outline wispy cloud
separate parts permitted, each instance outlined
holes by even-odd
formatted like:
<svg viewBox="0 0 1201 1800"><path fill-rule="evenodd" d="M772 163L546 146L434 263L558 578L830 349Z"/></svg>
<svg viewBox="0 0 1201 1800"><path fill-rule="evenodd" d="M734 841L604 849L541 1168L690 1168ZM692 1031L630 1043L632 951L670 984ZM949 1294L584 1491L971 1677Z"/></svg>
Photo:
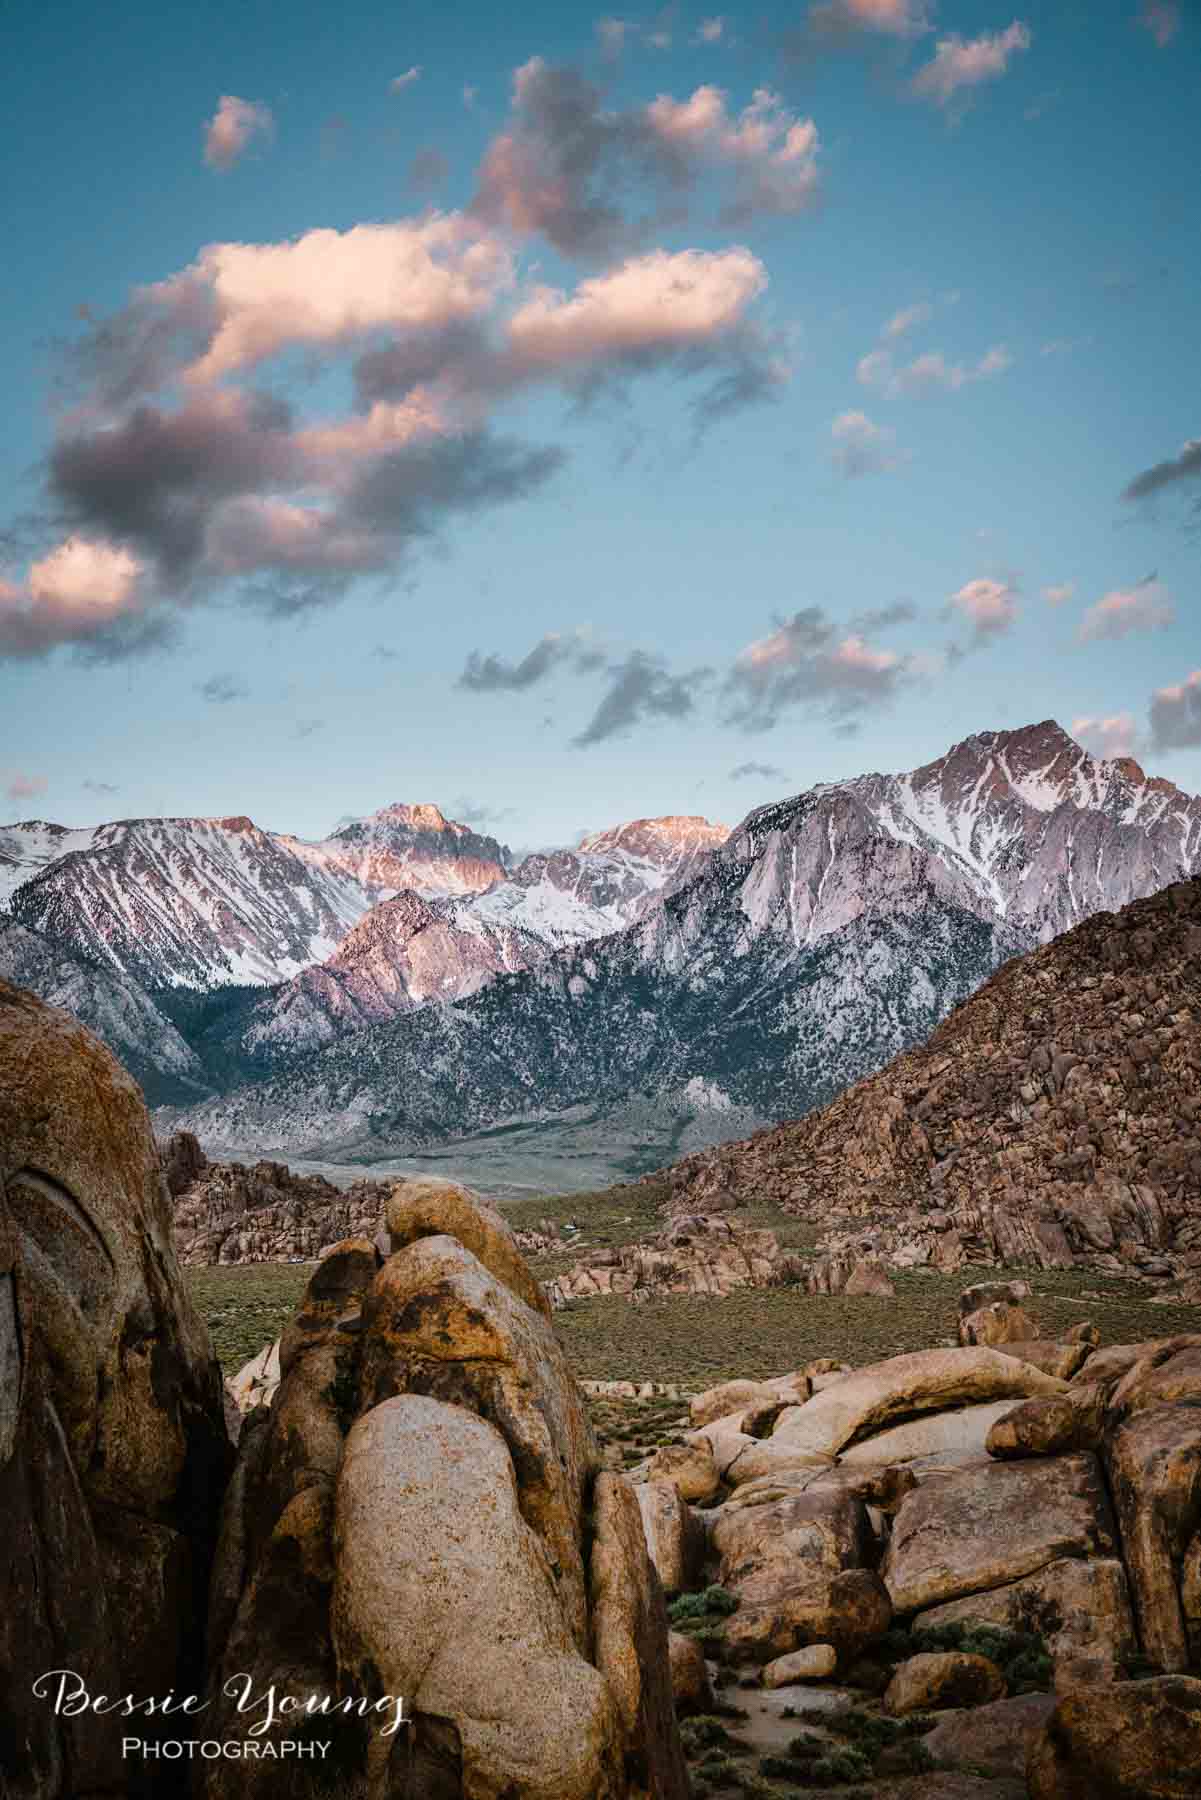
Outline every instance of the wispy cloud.
<svg viewBox="0 0 1201 1800"><path fill-rule="evenodd" d="M703 45L718 45L727 34L727 22L724 16L715 16L702 20L698 27L693 42Z"/></svg>
<svg viewBox="0 0 1201 1800"><path fill-rule="evenodd" d="M1152 36L1157 46L1162 49L1172 42L1180 29L1181 19L1181 10L1178 0L1142 0L1138 21Z"/></svg>
<svg viewBox="0 0 1201 1800"><path fill-rule="evenodd" d="M197 691L206 702L217 705L227 705L248 696L249 689L238 677L228 673L218 673L197 684Z"/></svg>
<svg viewBox="0 0 1201 1800"><path fill-rule="evenodd" d="M5 794L8 800L15 802L23 801L39 797L47 791L49 785L48 778L43 775L12 770L5 778Z"/></svg>
<svg viewBox="0 0 1201 1800"><path fill-rule="evenodd" d="M1025 24L1015 20L1006 30L967 40L953 33L937 41L933 59L919 71L912 81L913 91L920 97L942 106L963 105L966 95L984 83L998 79L1006 73L1013 56L1030 48L1033 37Z"/></svg>
<svg viewBox="0 0 1201 1800"><path fill-rule="evenodd" d="M809 606L778 622L770 635L750 643L739 655L723 684L726 721L750 731L769 730L785 712L799 707L815 709L843 724L891 699L908 672L905 659L895 652L874 648L860 633L847 633L818 606Z"/></svg>
<svg viewBox="0 0 1201 1800"><path fill-rule="evenodd" d="M1181 682L1155 691L1150 702L1150 723L1153 748L1159 751L1201 747L1201 669L1195 669Z"/></svg>
<svg viewBox="0 0 1201 1800"><path fill-rule="evenodd" d="M269 140L274 135L274 119L270 108L260 102L251 102L232 95L222 95L213 118L206 123L204 130L204 157L209 166L224 173L233 167L256 138Z"/></svg>
<svg viewBox="0 0 1201 1800"><path fill-rule="evenodd" d="M1004 344L991 347L974 365L948 361L942 352L928 352L897 368L888 349L873 350L859 360L856 372L861 385L878 389L892 397L919 394L936 390L957 391L970 384L1002 375L1012 366L1013 358Z"/></svg>
<svg viewBox="0 0 1201 1800"><path fill-rule="evenodd" d="M452 817L459 822L477 826L500 824L516 816L517 808L504 806L494 806L464 796L455 801L452 808Z"/></svg>
<svg viewBox="0 0 1201 1800"><path fill-rule="evenodd" d="M672 674L662 659L637 649L622 660L607 666L607 689L585 729L571 741L576 748L585 749L625 733L637 725L651 721L685 719L695 712L699 698L714 679L710 668L698 668L678 675Z"/></svg>
<svg viewBox="0 0 1201 1800"><path fill-rule="evenodd" d="M85 779L81 785L85 790L98 796L112 796L120 791L118 785L100 780L92 779Z"/></svg>
<svg viewBox="0 0 1201 1800"><path fill-rule="evenodd" d="M1076 589L1071 581L1063 583L1044 586L1042 590L1043 596L1051 607L1061 606L1071 600Z"/></svg>
<svg viewBox="0 0 1201 1800"><path fill-rule="evenodd" d="M1078 627L1077 638L1080 643L1119 639L1132 635L1165 628L1174 622L1175 609L1167 592L1153 572L1131 588L1110 591L1085 612Z"/></svg>
<svg viewBox="0 0 1201 1800"><path fill-rule="evenodd" d="M1127 502L1147 500L1175 487L1196 484L1201 487L1201 437L1187 440L1178 455L1155 464L1136 475L1123 491L1121 498ZM1201 515L1201 494L1192 504L1191 510Z"/></svg>
<svg viewBox="0 0 1201 1800"><path fill-rule="evenodd" d="M604 665L604 654L576 633L565 634L551 633L545 636L520 660L513 662L494 654L485 654L478 650L471 651L457 685L471 692L520 692L531 688L560 668L569 667L579 672L587 672Z"/></svg>
<svg viewBox="0 0 1201 1800"><path fill-rule="evenodd" d="M394 94L402 93L420 80L423 72L421 65L413 65L403 73L392 78L389 84L389 91Z"/></svg>
<svg viewBox="0 0 1201 1800"><path fill-rule="evenodd" d="M1070 734L1088 750L1098 757L1109 760L1134 756L1139 740L1138 728L1132 714L1125 712L1108 716L1086 716L1073 719Z"/></svg>
<svg viewBox="0 0 1201 1800"><path fill-rule="evenodd" d="M832 423L831 432L834 443L831 459L847 480L896 469L904 459L896 447L896 434L892 429L875 423L863 412L851 410L838 415Z"/></svg>
<svg viewBox="0 0 1201 1800"><path fill-rule="evenodd" d="M749 779L764 780L786 780L785 772L775 765L752 760L740 764L729 771L728 779L736 782Z"/></svg>

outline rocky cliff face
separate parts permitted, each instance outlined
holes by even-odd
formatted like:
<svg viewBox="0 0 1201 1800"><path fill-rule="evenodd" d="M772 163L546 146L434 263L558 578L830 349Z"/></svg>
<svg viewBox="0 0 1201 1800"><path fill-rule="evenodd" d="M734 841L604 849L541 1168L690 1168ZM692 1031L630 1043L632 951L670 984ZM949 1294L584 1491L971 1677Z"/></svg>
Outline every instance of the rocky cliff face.
<svg viewBox="0 0 1201 1800"><path fill-rule="evenodd" d="M319 867L336 868L353 877L367 892L378 895L407 889L422 895L479 893L505 877L510 853L498 841L444 816L436 805L395 803L362 819L351 821L320 842L311 845L290 837L280 840Z"/></svg>
<svg viewBox="0 0 1201 1800"><path fill-rule="evenodd" d="M926 1045L901 1057L818 1112L746 1140L688 1157L670 1172L673 1204L703 1211L714 1194L770 1198L822 1225L844 1249L850 1243L902 1262L1014 1261L1050 1266L1086 1262L1105 1270L1133 1266L1187 1275L1201 1267L1201 881L1193 880L1087 921L1054 942L1008 964L944 1021Z"/></svg>

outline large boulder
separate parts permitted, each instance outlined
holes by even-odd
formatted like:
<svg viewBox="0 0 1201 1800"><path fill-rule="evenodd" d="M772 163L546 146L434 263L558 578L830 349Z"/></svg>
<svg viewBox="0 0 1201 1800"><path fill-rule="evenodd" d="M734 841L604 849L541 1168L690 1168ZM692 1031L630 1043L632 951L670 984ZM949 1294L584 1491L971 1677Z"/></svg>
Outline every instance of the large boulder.
<svg viewBox="0 0 1201 1800"><path fill-rule="evenodd" d="M92 1694L198 1692L204 1597L220 1499L231 1454L224 1423L221 1377L204 1328L189 1302L172 1241L169 1196L140 1090L99 1041L67 1015L0 981L0 1595L0 1790L18 1800L155 1790L157 1767L122 1763L120 1719L58 1716L46 1688L38 1697L30 1685L43 1671L71 1670ZM140 1719L135 1735L152 1739L156 1726Z"/></svg>
<svg viewBox="0 0 1201 1800"><path fill-rule="evenodd" d="M412 1737L372 1735L368 1773L374 1777L413 1753L439 1766L465 1796L519 1793L531 1800L609 1800L623 1792L617 1708L603 1676L577 1652L542 1541L523 1519L512 1458L498 1429L463 1409L420 1395L399 1395L365 1412L350 1433L337 1484L333 1629L339 1675L353 1693L403 1695L416 1722ZM423 1721L443 1721L443 1730L425 1750Z"/></svg>
<svg viewBox="0 0 1201 1800"><path fill-rule="evenodd" d="M1051 1562L1019 1580L961 1597L917 1614L914 1629L978 1622L1041 1636L1057 1666L1082 1659L1116 1669L1137 1651L1137 1643L1126 1571L1117 1557L1084 1558L1071 1555Z"/></svg>
<svg viewBox="0 0 1201 1800"><path fill-rule="evenodd" d="M1144 1651L1154 1665L1165 1672L1182 1672L1190 1666L1189 1622L1185 1617L1181 1595L1181 1567L1191 1539L1201 1526L1201 1406L1163 1405L1134 1413L1111 1434L1106 1447L1105 1459L1121 1531Z"/></svg>
<svg viewBox="0 0 1201 1800"><path fill-rule="evenodd" d="M921 1653L909 1658L897 1667L883 1697L884 1710L895 1717L914 1713L987 1704L1004 1698L1006 1687L1004 1675L991 1659L980 1655L951 1651Z"/></svg>
<svg viewBox="0 0 1201 1800"><path fill-rule="evenodd" d="M739 1606L726 1625L726 1650L733 1660L765 1662L812 1643L832 1644L842 1656L851 1657L889 1627L892 1607L874 1568L875 1540L863 1501L843 1490L821 1493L802 1491L754 1506L722 1509L711 1528L710 1543L719 1560L719 1582L737 1597Z"/></svg>
<svg viewBox="0 0 1201 1800"><path fill-rule="evenodd" d="M523 1258L508 1222L494 1205L478 1193L453 1182L427 1177L414 1177L395 1184L385 1206L384 1223L390 1252L395 1252L422 1238L447 1235L456 1239L480 1261L489 1272L536 1311L550 1317L550 1302Z"/></svg>
<svg viewBox="0 0 1201 1800"><path fill-rule="evenodd" d="M1061 1697L1044 1729L1031 1745L1026 1771L1029 1800L1193 1800L1201 1790L1201 1680L1173 1675L1075 1690Z"/></svg>
<svg viewBox="0 0 1201 1800"><path fill-rule="evenodd" d="M869 1435L896 1419L961 1405L1063 1391L1064 1383L994 1349L982 1346L929 1350L902 1355L857 1371L818 1393L804 1405L788 1409L777 1422L772 1441L816 1456L834 1456L859 1438Z"/></svg>
<svg viewBox="0 0 1201 1800"><path fill-rule="evenodd" d="M281 1344L282 1378L270 1406L249 1415L224 1512L210 1608L209 1728L214 1736L244 1734L226 1689L244 1671L260 1693L270 1686L314 1702L323 1694L404 1697L415 1724L391 1736L375 1720L318 1718L304 1733L334 1739L324 1769L330 1780L380 1800L497 1800L506 1793L548 1800L684 1800L683 1764L673 1716L666 1612L634 1491L622 1477L598 1476L599 1458L579 1394L545 1314L521 1298L522 1279L503 1280L455 1235L421 1233L383 1259L370 1240L339 1244L319 1267ZM200 1772L205 1800L271 1800L279 1785L272 1763L262 1758L213 1763ZM486 1243L487 1209L476 1220L457 1215L464 1236ZM291 1717L277 1720L276 1735L299 1735ZM682 1507L675 1487L662 1483L655 1492Z"/></svg>
<svg viewBox="0 0 1201 1800"><path fill-rule="evenodd" d="M1117 1552L1115 1534L1099 1466L1093 1456L1081 1454L1031 1461L982 1463L923 1485L905 1499L895 1519L883 1571L895 1610L903 1614L1016 1581L1065 1556L1112 1556Z"/></svg>

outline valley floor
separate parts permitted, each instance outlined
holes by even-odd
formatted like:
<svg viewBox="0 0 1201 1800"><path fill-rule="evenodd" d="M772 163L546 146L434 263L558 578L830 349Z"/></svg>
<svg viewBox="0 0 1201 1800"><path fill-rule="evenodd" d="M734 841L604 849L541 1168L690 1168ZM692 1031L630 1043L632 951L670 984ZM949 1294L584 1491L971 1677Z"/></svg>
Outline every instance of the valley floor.
<svg viewBox="0 0 1201 1800"><path fill-rule="evenodd" d="M571 1302L554 1320L574 1371L579 1379L655 1381L697 1391L733 1376L779 1374L821 1356L860 1366L902 1352L955 1343L959 1294L970 1282L1025 1273L1035 1295L1027 1307L1049 1338L1086 1319L1098 1325L1104 1345L1197 1330L1201 1322L1196 1305L1158 1302L1146 1282L1085 1271L995 1271L974 1265L956 1274L893 1271L896 1298L809 1295L796 1288L741 1289L723 1297L684 1295L634 1305L619 1295ZM273 1340L291 1317L311 1272L311 1263L190 1267L184 1273L227 1375ZM587 1248L628 1243L661 1229L660 1191L649 1186L502 1203L517 1230L579 1224L559 1251L527 1259L540 1279L559 1274ZM794 1217L766 1204L739 1209L740 1223L772 1227L784 1247L802 1252L812 1246L814 1233ZM645 1409L630 1408L633 1425Z"/></svg>

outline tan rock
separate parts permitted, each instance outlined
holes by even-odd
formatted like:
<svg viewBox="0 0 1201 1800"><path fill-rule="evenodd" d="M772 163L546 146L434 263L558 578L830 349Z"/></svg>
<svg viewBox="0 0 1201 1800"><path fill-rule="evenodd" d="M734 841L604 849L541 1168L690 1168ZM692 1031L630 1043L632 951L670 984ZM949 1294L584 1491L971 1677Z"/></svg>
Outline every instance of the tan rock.
<svg viewBox="0 0 1201 1800"><path fill-rule="evenodd" d="M668 1482L677 1489L682 1499L689 1502L702 1502L710 1499L719 1491L721 1479L708 1438L695 1437L682 1444L665 1446L656 1451L647 1465L645 1480L653 1482Z"/></svg>
<svg viewBox="0 0 1201 1800"><path fill-rule="evenodd" d="M922 1653L909 1658L897 1668L884 1695L884 1710L895 1717L953 1707L985 1705L1003 1698L1006 1690L1005 1679L999 1668L988 1658L962 1652L951 1651Z"/></svg>
<svg viewBox="0 0 1201 1800"><path fill-rule="evenodd" d="M761 1677L764 1687L773 1689L801 1682L827 1679L835 1673L838 1658L835 1648L828 1644L813 1644L776 1659L764 1666Z"/></svg>
<svg viewBox="0 0 1201 1800"><path fill-rule="evenodd" d="M693 1427L699 1429L718 1419L740 1414L755 1405L778 1404L781 1398L780 1390L772 1384L739 1378L724 1382L695 1396L690 1403L690 1416Z"/></svg>
<svg viewBox="0 0 1201 1800"><path fill-rule="evenodd" d="M1071 1380L1083 1366L1091 1354L1091 1346L1083 1342L1057 1342L1053 1340L1036 1339L1024 1341L1009 1341L998 1346L1003 1352L1062 1380Z"/></svg>
<svg viewBox="0 0 1201 1800"><path fill-rule="evenodd" d="M414 1393L386 1400L361 1416L351 1432L338 1482L332 1623L340 1676L354 1693L405 1695L412 1714L446 1722L451 1741L437 1750L465 1796L495 1796L509 1790L528 1800L617 1800L628 1792L620 1765L623 1729L616 1697L605 1677L580 1654L541 1540L523 1519L509 1449L496 1427L459 1407ZM371 1776L383 1780L390 1743L373 1734ZM395 1755L422 1754L419 1729L413 1747L398 1733Z"/></svg>
<svg viewBox="0 0 1201 1800"><path fill-rule="evenodd" d="M1114 1555L1115 1540L1097 1460L1086 1453L1062 1457L1016 1462L992 1462L947 1475L907 1496L896 1516L883 1572L895 1609L902 1614L1015 1581L1064 1556Z"/></svg>
<svg viewBox="0 0 1201 1800"><path fill-rule="evenodd" d="M66 1014L0 981L0 1506L4 1547L0 1628L0 1789L45 1800L124 1790L129 1774L121 1759L122 1720L59 1716L30 1686L40 1672L69 1667L96 1693L196 1691L203 1599L221 1495L232 1454L226 1434L221 1377L205 1330L188 1297L173 1241L167 1187L140 1090L102 1043Z"/></svg>
<svg viewBox="0 0 1201 1800"><path fill-rule="evenodd" d="M627 1479L605 1470L597 1477L593 1498L594 1531L589 1568L590 1613L596 1665L617 1705L623 1768L636 1772L631 1782L631 1800L688 1800L689 1782L674 1717L667 1616L661 1588L648 1555L638 1504Z"/></svg>
<svg viewBox="0 0 1201 1800"><path fill-rule="evenodd" d="M871 1260L863 1260L855 1264L848 1277L843 1292L847 1297L895 1297L896 1289L882 1263Z"/></svg>
<svg viewBox="0 0 1201 1800"><path fill-rule="evenodd" d="M1190 1666L1189 1630L1181 1604L1180 1568L1190 1541L1201 1524L1201 1407L1171 1404L1133 1413L1108 1439L1105 1459L1118 1517L1144 1652L1155 1666L1167 1672L1182 1672Z"/></svg>
<svg viewBox="0 0 1201 1800"><path fill-rule="evenodd" d="M425 1237L451 1236L472 1253L494 1276L535 1311L549 1318L550 1304L543 1289L529 1269L502 1214L485 1197L459 1184L427 1177L414 1177L395 1184L385 1206L385 1226L393 1253Z"/></svg>
<svg viewBox="0 0 1201 1800"><path fill-rule="evenodd" d="M1012 1408L1012 1401L1005 1399L926 1415L860 1440L842 1453L840 1461L843 1465L900 1463L949 1451L983 1453L993 1428Z"/></svg>
<svg viewBox="0 0 1201 1800"><path fill-rule="evenodd" d="M1066 1394L1040 1397L1023 1402L1003 1413L988 1433L987 1452L998 1459L1054 1455L1076 1450L1096 1450L1100 1448L1104 1419L1104 1389L1094 1385L1072 1387Z"/></svg>
<svg viewBox="0 0 1201 1800"><path fill-rule="evenodd" d="M1156 1348L1130 1368L1114 1389L1110 1398L1109 1411L1114 1418L1124 1418L1135 1412L1175 1404L1201 1404L1201 1343L1168 1350L1166 1346Z"/></svg>
<svg viewBox="0 0 1201 1800"><path fill-rule="evenodd" d="M1060 1696L1050 1719L1031 1747L1026 1771L1029 1800L1191 1800L1201 1789L1201 1682L1177 1674L1142 1681L1124 1682L1100 1689L1081 1688Z"/></svg>
<svg viewBox="0 0 1201 1800"><path fill-rule="evenodd" d="M720 1417L698 1431L690 1434L686 1441L690 1443L702 1443L707 1445L720 1478L724 1480L733 1463L747 1450L761 1442L742 1431L742 1412L734 1415Z"/></svg>
<svg viewBox="0 0 1201 1800"><path fill-rule="evenodd" d="M1121 1562L1113 1557L1080 1558L1073 1556L1054 1561L1020 1580L968 1595L921 1612L914 1621L915 1630L973 1621L1041 1635L1057 1667L1069 1661L1086 1661L1112 1671L1136 1652L1137 1644L1126 1572Z"/></svg>
<svg viewBox="0 0 1201 1800"><path fill-rule="evenodd" d="M726 1652L733 1660L766 1661L812 1642L830 1643L847 1655L886 1630L892 1613L879 1578L865 1564L873 1553L873 1535L862 1500L836 1491L818 1495L803 1491L749 1508L722 1509L710 1532L710 1546L719 1560L719 1581L737 1597L740 1606L726 1624Z"/></svg>
<svg viewBox="0 0 1201 1800"><path fill-rule="evenodd" d="M363 1297L378 1271L380 1260L372 1241L359 1236L336 1244L318 1264L309 1280L298 1311L289 1323L279 1341L277 1361L280 1373L286 1374L292 1363L314 1343L323 1342L337 1329L353 1330L358 1328Z"/></svg>
<svg viewBox="0 0 1201 1800"><path fill-rule="evenodd" d="M668 1654L673 1702L678 1717L713 1713L714 1699L703 1649L696 1640L681 1633L668 1631Z"/></svg>
<svg viewBox="0 0 1201 1800"><path fill-rule="evenodd" d="M649 1481L637 1485L634 1489L642 1519L649 1554L664 1590L670 1594L691 1588L704 1548L704 1528L675 1485L665 1482Z"/></svg>
<svg viewBox="0 0 1201 1800"><path fill-rule="evenodd" d="M856 1439L878 1430L899 1416L944 1410L955 1405L1062 1391L1063 1383L987 1346L923 1351L899 1356L849 1375L796 1409L782 1415L772 1436L792 1449L833 1457Z"/></svg>
<svg viewBox="0 0 1201 1800"><path fill-rule="evenodd" d="M1201 1345L1201 1334L1188 1334L1165 1339L1149 1340L1131 1344L1110 1345L1094 1351L1078 1379L1099 1383L1116 1383L1136 1365L1147 1361L1152 1367L1167 1360L1179 1350Z"/></svg>
<svg viewBox="0 0 1201 1800"><path fill-rule="evenodd" d="M519 1497L523 1516L541 1538L557 1574L578 1645L587 1638L584 1574L578 1529L586 1484L600 1459L578 1392L553 1329L454 1237L422 1237L391 1256L377 1275L364 1300L359 1387L361 1410L400 1391L425 1394L474 1411L498 1425L519 1472Z"/></svg>
<svg viewBox="0 0 1201 1800"><path fill-rule="evenodd" d="M1037 1339L1041 1335L1036 1322L1019 1306L1005 1300L998 1300L961 1317L959 1324L959 1340L962 1345L987 1345L998 1346Z"/></svg>

